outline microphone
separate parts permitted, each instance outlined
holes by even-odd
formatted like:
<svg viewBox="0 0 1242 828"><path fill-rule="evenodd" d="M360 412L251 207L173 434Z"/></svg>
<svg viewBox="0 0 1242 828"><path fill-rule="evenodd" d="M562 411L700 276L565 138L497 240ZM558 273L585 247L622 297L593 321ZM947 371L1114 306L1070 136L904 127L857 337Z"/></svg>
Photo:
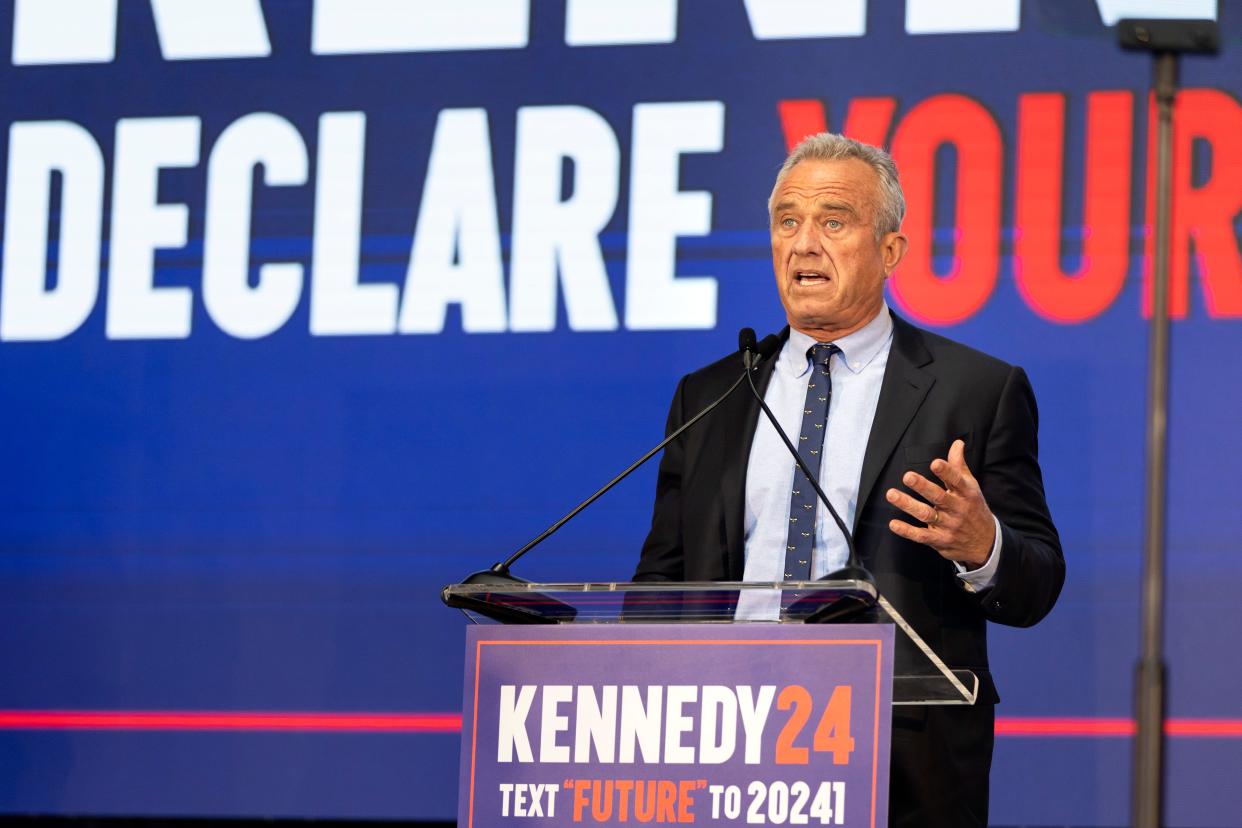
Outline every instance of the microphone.
<svg viewBox="0 0 1242 828"><path fill-rule="evenodd" d="M757 365L762 357L757 352L756 335L754 330L749 327L745 327L740 330L738 335L739 347L744 365L748 370Z"/></svg>
<svg viewBox="0 0 1242 828"><path fill-rule="evenodd" d="M724 402L764 359L771 357L777 351L781 339L771 334L756 346L754 329L744 328L739 334L740 349L745 369L740 377L721 395L667 436L602 487L503 561L495 564L490 568L473 573L463 580L461 584L514 584L527 582L509 573L511 568L517 560L557 531L581 512L648 461L652 457Z"/></svg>
<svg viewBox="0 0 1242 828"><path fill-rule="evenodd" d="M811 471L794 446L759 392L748 369L745 376L749 383L750 390L798 466L811 484L820 501L827 509L846 542L848 553L846 565L819 580L859 580L874 585L874 578L859 560L852 535L820 486L817 475ZM754 351L755 334L753 330L745 327L739 334L739 347L744 353L744 365L752 358L757 362L762 356Z"/></svg>

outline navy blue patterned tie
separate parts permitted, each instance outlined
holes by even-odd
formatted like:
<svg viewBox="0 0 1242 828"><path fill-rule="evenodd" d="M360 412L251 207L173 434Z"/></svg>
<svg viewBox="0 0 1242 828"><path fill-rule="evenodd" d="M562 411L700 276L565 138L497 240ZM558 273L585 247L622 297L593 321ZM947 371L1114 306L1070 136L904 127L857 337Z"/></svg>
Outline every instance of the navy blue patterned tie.
<svg viewBox="0 0 1242 828"><path fill-rule="evenodd" d="M803 414L802 426L797 443L799 454L809 469L817 473L820 469L831 391L830 361L833 354L841 352L834 344L818 343L807 352L812 362ZM816 518L818 501L814 490L801 470L795 467L789 514L789 527L784 574L784 580L810 580L810 564L814 547Z"/></svg>

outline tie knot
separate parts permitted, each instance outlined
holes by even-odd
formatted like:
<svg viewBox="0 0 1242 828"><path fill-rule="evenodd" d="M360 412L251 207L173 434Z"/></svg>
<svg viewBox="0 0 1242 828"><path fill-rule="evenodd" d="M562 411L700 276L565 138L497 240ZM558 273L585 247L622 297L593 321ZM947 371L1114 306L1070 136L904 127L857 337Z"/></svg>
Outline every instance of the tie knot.
<svg viewBox="0 0 1242 828"><path fill-rule="evenodd" d="M833 355L841 352L840 348L834 344L830 343L817 343L809 350L809 357L815 365L821 366L827 368Z"/></svg>

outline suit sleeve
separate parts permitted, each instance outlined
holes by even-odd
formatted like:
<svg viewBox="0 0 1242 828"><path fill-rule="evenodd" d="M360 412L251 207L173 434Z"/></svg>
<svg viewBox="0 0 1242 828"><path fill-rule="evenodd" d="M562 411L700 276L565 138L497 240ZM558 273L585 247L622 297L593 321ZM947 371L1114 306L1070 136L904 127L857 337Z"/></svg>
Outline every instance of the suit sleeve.
<svg viewBox="0 0 1242 828"><path fill-rule="evenodd" d="M638 581L684 581L684 565L682 531L682 500L681 483L685 452L684 436L665 447L659 466L652 521L633 580ZM670 408L665 431L666 436L681 426L684 421L684 396L686 380L683 376L676 389Z"/></svg>
<svg viewBox="0 0 1242 828"><path fill-rule="evenodd" d="M995 582L992 587L977 594L981 609L989 620L1013 626L1031 626L1043 618L1052 608L1064 583L1065 566L1060 540L1047 506L1038 458L1037 438L1038 414L1033 391L1024 370L1015 367L1010 370L998 402L987 444L985 462L979 481L989 506L1000 522L1002 546Z"/></svg>

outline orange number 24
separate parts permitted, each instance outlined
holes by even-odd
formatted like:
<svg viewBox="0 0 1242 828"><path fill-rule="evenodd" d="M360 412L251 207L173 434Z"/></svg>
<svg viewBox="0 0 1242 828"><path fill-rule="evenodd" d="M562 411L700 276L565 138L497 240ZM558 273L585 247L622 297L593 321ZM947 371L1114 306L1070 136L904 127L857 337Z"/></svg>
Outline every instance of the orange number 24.
<svg viewBox="0 0 1242 828"><path fill-rule="evenodd" d="M855 741L850 734L850 721L852 690L850 685L838 685L834 689L814 732L812 747L815 752L831 753L833 763L839 765L848 764L849 757L855 747ZM776 764L806 764L810 761L808 748L795 746L795 741L810 718L813 707L813 701L807 689L799 685L788 685L781 690L777 700L777 708L782 711L792 709L792 713L778 736L775 759Z"/></svg>

